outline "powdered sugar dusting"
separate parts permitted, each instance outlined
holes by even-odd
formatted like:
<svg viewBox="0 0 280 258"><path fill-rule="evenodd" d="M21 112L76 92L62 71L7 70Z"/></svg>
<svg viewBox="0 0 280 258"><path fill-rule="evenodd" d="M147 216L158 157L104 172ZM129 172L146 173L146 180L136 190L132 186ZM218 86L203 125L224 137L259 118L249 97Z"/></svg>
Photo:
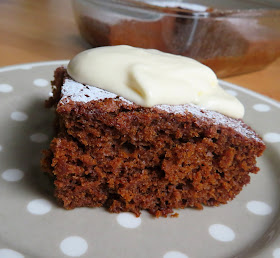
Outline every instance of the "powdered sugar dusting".
<svg viewBox="0 0 280 258"><path fill-rule="evenodd" d="M159 105L155 105L154 107L155 107L162 110L167 112L169 113L180 114L184 114L187 110L188 112L188 109L189 105L170 105L163 104Z"/></svg>
<svg viewBox="0 0 280 258"><path fill-rule="evenodd" d="M93 86L85 85L82 84L74 81L70 79L66 79L64 83L61 91L62 93L62 97L61 101L66 104L70 98L73 102L81 102L86 103L94 100L113 99L119 97L115 94L110 92ZM133 104L132 102L122 97L119 98L119 99L128 103L129 104Z"/></svg>
<svg viewBox="0 0 280 258"><path fill-rule="evenodd" d="M69 79L66 79L62 88L62 100L66 99L64 98L69 98L73 101L78 102L82 102L86 103L91 101L94 100L100 100L108 98L116 98L117 96L116 94L106 91L96 87L90 86L86 86L82 84Z"/></svg>
<svg viewBox="0 0 280 258"><path fill-rule="evenodd" d="M220 125L228 127L233 129L242 135L246 137L251 138L257 141L261 142L261 139L257 136L255 132L247 127L242 120L240 120L228 117L222 114L215 111L207 110L203 108L197 106L193 104L186 104L182 105L173 106L169 105L156 105L155 107L158 109L165 111L169 113L180 114L184 114L187 112L191 113L194 116L202 120L203 121L210 121L215 125Z"/></svg>
<svg viewBox="0 0 280 258"><path fill-rule="evenodd" d="M169 105L163 104L154 106L154 108L170 113L183 115L187 112L198 118L203 121L208 121L216 125L220 125L225 126L234 130L244 136L255 140L261 142L261 140L256 134L256 133L245 125L242 120L233 119L215 111L207 110L197 106L193 104L175 105ZM75 102L81 102L86 103L95 100L114 99L126 102L126 104L133 105L134 103L122 97L119 97L115 94L110 92L93 86L85 85L77 82L70 79L66 79L62 88L62 94L61 103L64 104L68 103L70 99Z"/></svg>
<svg viewBox="0 0 280 258"><path fill-rule="evenodd" d="M119 99L123 101L129 103L127 104L133 105L134 103L133 102L122 97L119 97Z"/></svg>

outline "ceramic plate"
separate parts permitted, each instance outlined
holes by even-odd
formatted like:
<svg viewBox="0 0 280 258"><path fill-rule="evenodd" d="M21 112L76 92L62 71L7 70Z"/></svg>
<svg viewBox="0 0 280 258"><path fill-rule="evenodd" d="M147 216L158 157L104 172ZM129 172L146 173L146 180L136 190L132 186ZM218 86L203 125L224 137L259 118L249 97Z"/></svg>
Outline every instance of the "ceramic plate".
<svg viewBox="0 0 280 258"><path fill-rule="evenodd" d="M155 218L143 211L140 219L129 213L112 214L101 208L83 208L67 211L57 205L51 194L48 178L40 172L40 162L41 150L48 147L52 134L53 112L44 108L43 102L50 94L50 81L53 77L54 68L68 61L55 61L20 65L0 68L0 208L0 257L11 258L18 257L93 257L158 258L260 257L280 257L280 103L246 89L221 81L221 85L231 94L235 95L244 103L246 110L244 120L256 130L264 139L267 145L267 149L262 157L257 160L261 171L256 175L252 175L250 184L229 204L218 207L205 207L203 211L188 208L179 211L179 218Z"/></svg>

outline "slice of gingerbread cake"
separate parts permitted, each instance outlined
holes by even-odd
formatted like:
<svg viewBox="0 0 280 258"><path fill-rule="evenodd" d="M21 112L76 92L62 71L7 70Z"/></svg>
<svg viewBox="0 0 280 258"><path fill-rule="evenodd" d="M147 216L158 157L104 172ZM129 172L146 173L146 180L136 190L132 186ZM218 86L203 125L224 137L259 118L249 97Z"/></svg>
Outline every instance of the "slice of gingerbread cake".
<svg viewBox="0 0 280 258"><path fill-rule="evenodd" d="M92 49L89 53L101 51L101 62L95 55L95 61L106 67L106 72L102 73L96 65L89 65L91 74L106 77L108 83L114 83L117 90L110 91L104 82L89 84L86 76L78 80L73 68L84 71L84 67L74 57L67 69L62 66L56 69L53 83L53 96L47 102L48 107L54 106L56 112L55 135L48 150L44 151L42 167L54 183L54 194L61 205L68 209L79 207L105 207L112 212L130 211L139 216L141 210L146 210L156 216L165 216L178 208L193 207L201 209L203 205L214 206L225 204L234 198L250 180L250 173L257 173L256 158L262 155L265 145L259 136L239 118L230 117L227 112L240 109L240 107L229 107L235 100L220 93L215 96L203 87L208 80L203 70L195 70L191 62L190 74L202 80L193 79L194 86L198 85L197 94L193 101L175 105L173 99L168 104L166 94L180 100L181 96L174 96L165 89L171 79L175 81L169 88L176 90L181 87L182 80L177 88L175 84L186 72L178 73L181 68L177 65L172 77L163 70L160 83L154 79L161 71L152 72L154 67L160 69L159 65L147 65L150 54L153 63L161 53L123 46ZM138 51L145 61L144 67L139 60L130 65L124 82L131 78L132 83L122 95L120 89L123 85L119 84L121 73L118 69L123 69L126 56L118 52L120 48L127 48L132 51ZM129 90L134 90L136 98L127 99ZM223 96L220 106L215 102L219 96ZM109 65L104 53L109 48ZM196 104L198 95L204 98L200 104ZM115 62L119 55L123 57L123 61ZM154 98L154 92L163 91ZM192 95L182 91L179 95ZM168 69L173 65L171 60L168 64ZM145 96L141 101L136 99L140 96ZM210 88L215 87L210 79ZM211 101L205 101L207 95ZM167 54L170 59L174 55ZM164 92L164 98L159 97ZM217 111L221 106L222 112ZM230 101L224 102L227 97Z"/></svg>

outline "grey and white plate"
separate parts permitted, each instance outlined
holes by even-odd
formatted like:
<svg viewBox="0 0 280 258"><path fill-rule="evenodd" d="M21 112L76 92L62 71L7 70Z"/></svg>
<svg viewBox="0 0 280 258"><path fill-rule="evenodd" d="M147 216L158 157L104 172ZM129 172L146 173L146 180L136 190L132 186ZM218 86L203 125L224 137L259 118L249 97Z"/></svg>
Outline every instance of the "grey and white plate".
<svg viewBox="0 0 280 258"><path fill-rule="evenodd" d="M0 68L0 227L0 258L31 257L88 257L109 258L113 257L138 258L194 258L255 257L280 257L280 111L280 103L246 89L221 81L221 85L230 93L236 95L245 104L246 112L244 120L256 130L264 139L267 145L266 153L257 161L261 169L257 175L252 175L251 182L236 199L225 205L218 207L205 207L203 211L192 209L179 210L179 218L154 218L144 211L139 219L130 213L112 214L101 208L83 208L67 211L57 205L50 193L48 180L40 170L40 162L41 150L47 147L51 139L53 116L51 111L45 109L43 103L50 93L50 86L49 82L52 78L54 69L67 61L48 62L27 64Z"/></svg>

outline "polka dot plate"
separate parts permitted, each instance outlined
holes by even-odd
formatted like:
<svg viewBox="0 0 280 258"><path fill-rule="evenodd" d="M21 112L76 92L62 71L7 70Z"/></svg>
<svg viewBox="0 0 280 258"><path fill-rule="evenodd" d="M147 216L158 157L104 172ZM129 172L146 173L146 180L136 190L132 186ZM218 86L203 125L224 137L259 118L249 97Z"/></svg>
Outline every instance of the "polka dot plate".
<svg viewBox="0 0 280 258"><path fill-rule="evenodd" d="M236 95L244 103L246 110L244 120L256 130L264 139L267 145L267 149L262 157L258 159L258 164L261 169L257 175L252 175L251 183L229 204L218 207L206 207L201 211L193 209L179 210L179 218L154 218L144 211L139 219L130 213L112 214L101 208L81 208L67 211L58 206L51 195L49 181L40 170L40 162L41 150L47 147L51 139L53 118L52 112L44 108L43 103L50 94L50 81L53 77L54 68L68 61L49 62L28 64L0 68L0 198L0 258L41 257L91 257L106 258L110 257L157 258L190 258L259 257L280 257L280 118L280 103L246 89L221 81L220 84L231 94Z"/></svg>

